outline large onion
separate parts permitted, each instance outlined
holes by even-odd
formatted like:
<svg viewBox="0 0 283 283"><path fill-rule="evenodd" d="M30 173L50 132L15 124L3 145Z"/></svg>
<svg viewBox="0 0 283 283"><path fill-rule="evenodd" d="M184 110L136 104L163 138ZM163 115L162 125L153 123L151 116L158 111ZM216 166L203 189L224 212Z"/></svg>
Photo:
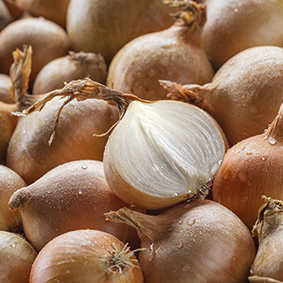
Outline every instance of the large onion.
<svg viewBox="0 0 283 283"><path fill-rule="evenodd" d="M255 257L255 246L250 232L240 219L228 209L218 203L208 200L195 200L188 203L182 203L170 208L162 213L157 215L148 215L132 211L125 208L121 209L116 212L110 212L106 214L107 219L127 224L137 229L141 240L141 246L146 251L141 251L138 258L147 283L170 283L174 282L183 283L191 282L196 283L240 283L247 282L250 267Z"/></svg>
<svg viewBox="0 0 283 283"><path fill-rule="evenodd" d="M92 98L97 98L114 101L120 110L121 117L108 140L103 160L106 178L112 190L124 201L129 204L148 209L157 209L169 206L188 198L206 196L208 192L207 187L213 176L220 166L226 148L225 137L217 124L211 116L201 109L186 103L170 100L151 101L141 100L133 95L128 95L88 79L77 81L72 81L59 91L52 92L43 99L39 101L31 107L23 111L22 115L31 115L34 111L41 110L47 102L57 96L72 99L76 98L80 100Z"/></svg>
<svg viewBox="0 0 283 283"><path fill-rule="evenodd" d="M36 258L32 267L29 283L45 283L50 282L73 283L81 282L86 283L144 283L143 276L138 262L133 251L111 234L95 230L76 230L61 235L55 238L51 241L41 250Z"/></svg>
<svg viewBox="0 0 283 283"><path fill-rule="evenodd" d="M202 40L204 47L216 70L230 58L240 52L250 47L266 45L271 45L283 47L283 28L282 30L283 20L282 16L283 10L283 2L280 0L247 0L243 1L233 0L206 0L207 10L207 21L203 29Z"/></svg>
<svg viewBox="0 0 283 283"><path fill-rule="evenodd" d="M280 105L283 101L283 48L272 46L261 46L247 49L234 56L223 65L214 76L212 82L201 86L192 84L180 85L169 82L162 81L162 85L170 91L172 98L192 103L204 109L214 117L221 127L226 135L231 146L244 139L263 132L277 115Z"/></svg>
<svg viewBox="0 0 283 283"><path fill-rule="evenodd" d="M80 161L67 162L54 168L40 178L29 186L25 186L13 193L9 201L9 207L15 213L19 212L22 218L24 232L27 239L38 252L41 249L51 240L57 236L66 232L79 229L94 229L103 231L114 235L125 243L130 242L131 247L139 247L139 242L135 231L130 229L126 225L111 223L105 220L103 213L123 207L128 205L118 199L109 187L105 179L102 162L93 160L78 160Z"/></svg>
<svg viewBox="0 0 283 283"><path fill-rule="evenodd" d="M164 4L159 0L141 0L137 1L129 0L118 1L108 0L101 1L101 0L71 0L68 7L67 16L67 31L72 43L72 48L76 51L82 51L102 54L108 64L119 49L132 39L142 34L163 29L168 27L172 24L174 20L169 13L176 10Z"/></svg>
<svg viewBox="0 0 283 283"><path fill-rule="evenodd" d="M36 75L43 66L52 60L59 57L64 56L69 52L69 40L67 35L63 28L53 22L50 21L43 18L35 18L27 17L29 18L24 18L14 21L3 29L0 35L0 72L2 73L9 74L10 67L13 62L12 52L18 48L22 48L23 45L31 45L33 49L32 72L31 70L30 81L32 83Z"/></svg>
<svg viewBox="0 0 283 283"><path fill-rule="evenodd" d="M232 210L251 230L257 218L258 210L262 203L261 195L268 195L275 199L283 199L283 181L282 177L283 171L282 161L283 155L283 104L282 104L277 116L271 124L267 131L255 136L243 140L231 147L226 153L223 161L219 169L216 173L213 180L212 193L213 199Z"/></svg>
<svg viewBox="0 0 283 283"><path fill-rule="evenodd" d="M213 69L202 47L200 38L203 26L206 19L206 14L205 5L193 2L189 2L180 12L176 21L170 28L157 32L145 34L132 40L119 50L111 62L107 78L107 86L128 93L134 94L141 98L150 100L165 99L167 92L160 85L158 81L160 79L171 80L182 84L185 83L204 84L210 82L214 74Z"/></svg>
<svg viewBox="0 0 283 283"><path fill-rule="evenodd" d="M34 261L37 255L37 253L27 240L21 236L12 232L0 231L0 281L7 283L28 283L31 269Z"/></svg>

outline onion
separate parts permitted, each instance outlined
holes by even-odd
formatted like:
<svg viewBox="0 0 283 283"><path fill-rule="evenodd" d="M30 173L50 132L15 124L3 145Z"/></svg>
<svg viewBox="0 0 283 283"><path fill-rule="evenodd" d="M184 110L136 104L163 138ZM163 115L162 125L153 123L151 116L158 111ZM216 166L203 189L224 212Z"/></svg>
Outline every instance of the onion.
<svg viewBox="0 0 283 283"><path fill-rule="evenodd" d="M280 105L283 101L283 48L272 46L261 46L247 49L236 55L225 63L218 71L213 78L212 82L201 86L192 84L182 85L175 84L169 81L161 81L162 85L170 91L171 98L192 103L204 109L214 117L223 130L231 146L244 139L254 135L261 134L268 126L277 115Z"/></svg>
<svg viewBox="0 0 283 283"><path fill-rule="evenodd" d="M140 283L144 282L141 270L133 251L112 235L107 233L95 230L78 230L63 234L55 238L46 245L39 253L32 267L29 283L44 283L50 282L73 283L81 282L88 283L113 282L120 283Z"/></svg>
<svg viewBox="0 0 283 283"><path fill-rule="evenodd" d="M283 282L283 276L282 251L283 247L282 238L282 229L283 221L282 217L283 207L283 200L276 200L263 196L266 202L259 209L258 214L258 218L255 225L253 229L253 235L258 238L259 244L256 256L251 268L251 275L249 278L250 282Z"/></svg>
<svg viewBox="0 0 283 283"><path fill-rule="evenodd" d="M0 101L10 104L12 104L16 102L12 99L10 91L11 85L12 85L10 76L5 74L0 74Z"/></svg>
<svg viewBox="0 0 283 283"><path fill-rule="evenodd" d="M111 188L124 202L146 209L159 209L167 207L189 198L197 197L202 198L208 194L209 183L220 165L226 149L224 137L214 120L204 111L194 106L182 102L170 100L151 101L141 100L133 95L128 95L88 79L73 81L66 85L63 89L49 93L46 97L21 113L21 115L28 115L43 108L48 101L57 96L81 99L98 98L115 102L120 110L121 117L108 139L103 159L106 180Z"/></svg>
<svg viewBox="0 0 283 283"><path fill-rule="evenodd" d="M134 94L143 99L154 100L165 99L167 92L160 85L158 79L172 80L181 84L184 83L205 84L211 81L214 74L213 68L206 55L202 47L200 38L203 24L205 23L206 15L205 5L189 1L178 15L178 18L170 28L160 31L143 35L132 40L119 50L111 62L107 78L107 86L128 93Z"/></svg>
<svg viewBox="0 0 283 283"><path fill-rule="evenodd" d="M52 22L43 18L33 18L29 17L16 20L3 29L0 35L0 72L2 73L9 74L9 69L13 62L12 52L18 48L22 48L24 44L32 46L33 50L32 70L30 77L30 83L32 84L36 75L42 67L52 60L59 57L64 56L69 52L69 39L63 28Z"/></svg>
<svg viewBox="0 0 283 283"><path fill-rule="evenodd" d="M145 282L150 283L159 283L176 282L181 283L190 282L199 283L203 282L218 283L247 282L250 267L255 257L255 246L250 232L238 217L225 207L217 203L210 200L194 200L190 202L179 204L166 210L158 215L148 215L133 211L126 208L121 209L116 212L108 212L105 217L109 220L126 223L132 227L136 228L141 240L141 247L147 250L141 251L138 258L145 278Z"/></svg>
<svg viewBox="0 0 283 283"><path fill-rule="evenodd" d="M8 9L3 1L1 1L0 4L0 31L12 22L13 20L10 14Z"/></svg>
<svg viewBox="0 0 283 283"><path fill-rule="evenodd" d="M29 243L21 236L17 234L10 232L4 231L0 231L0 247L1 245L0 254L0 281L7 283L28 283L31 269L34 261L37 255L37 253Z"/></svg>
<svg viewBox="0 0 283 283"><path fill-rule="evenodd" d="M283 28L282 30L283 20L282 16L283 10L283 2L280 0L247 0L243 1L233 0L206 0L207 10L207 21L203 29L202 40L204 48L216 70L220 68L228 59L240 52L250 47L266 45L271 45L283 47Z"/></svg>
<svg viewBox="0 0 283 283"><path fill-rule="evenodd" d="M106 0L86 0L82 2L81 0L71 0L68 7L67 14L67 22L66 29L72 43L72 48L76 51L82 51L102 54L108 64L119 49L132 39L140 35L154 31L161 30L170 26L174 20L169 14L176 10L164 4L159 0L141 0L137 1L127 0L120 1Z"/></svg>
<svg viewBox="0 0 283 283"><path fill-rule="evenodd" d="M232 147L226 152L224 159L219 169L214 176L212 188L212 199L231 209L251 230L257 218L258 209L262 204L261 195L269 195L277 199L283 199L282 180L283 168L281 164L283 154L282 150L283 146L283 137L282 133L283 123L283 103L280 108L277 116L266 131L261 134L243 140Z"/></svg>
<svg viewBox="0 0 283 283"><path fill-rule="evenodd" d="M25 236L35 249L38 251L51 240L59 235L69 231L81 229L95 229L107 232L113 234L125 243L130 242L132 247L139 247L139 242L135 230L128 229L129 227L122 224L110 223L104 219L103 213L121 208L127 205L115 196L115 195L109 187L105 179L102 162L93 160L78 160L80 161L67 162L54 168L30 185L23 187L15 192L11 197L9 201L9 206L12 211L20 213L22 219Z"/></svg>
<svg viewBox="0 0 283 283"><path fill-rule="evenodd" d="M77 53L70 51L69 54L63 57L57 58L46 64L40 71L36 77L33 87L33 94L41 94L49 92L63 87L65 82L69 82L76 79L82 79L88 77L100 83L105 84L106 80L106 76L107 66L103 57L99 54L80 52Z"/></svg>
<svg viewBox="0 0 283 283"><path fill-rule="evenodd" d="M53 0L49 1L41 0L40 1L36 0L13 0L14 4L18 7L22 9L23 11L28 12L32 15L36 17L40 17L40 16L52 21L61 26L64 28L66 27L66 18L68 5L70 1L71 0Z"/></svg>
<svg viewBox="0 0 283 283"><path fill-rule="evenodd" d="M18 211L13 211L8 207L8 203L10 198L15 191L21 188L26 186L26 184L22 178L16 173L14 171L3 165L0 165L0 231L22 232L22 220L20 215Z"/></svg>

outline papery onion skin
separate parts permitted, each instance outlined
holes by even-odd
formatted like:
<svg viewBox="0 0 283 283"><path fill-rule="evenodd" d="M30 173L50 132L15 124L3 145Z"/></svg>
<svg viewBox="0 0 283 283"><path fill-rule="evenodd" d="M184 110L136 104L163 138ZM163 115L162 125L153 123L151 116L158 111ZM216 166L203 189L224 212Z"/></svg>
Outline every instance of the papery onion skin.
<svg viewBox="0 0 283 283"><path fill-rule="evenodd" d="M247 282L250 267L256 252L254 243L250 232L238 217L225 207L215 202L208 200L195 200L188 203L179 204L166 210L160 214L156 215L144 215L140 213L131 212L124 208L116 212L110 212L106 214L107 219L118 222L127 223L138 230L141 241L141 247L147 249L140 251L138 258L145 277L145 282L149 283L190 282L198 283L205 282L215 283L226 282Z"/></svg>
<svg viewBox="0 0 283 283"><path fill-rule="evenodd" d="M57 58L51 61L44 66L37 75L34 82L33 87L33 94L43 94L54 90L59 89L64 87L64 83L68 83L72 80L81 79L87 77L91 78L91 79L100 83L105 84L106 80L107 66L103 57L99 54L80 52L75 53L70 51L69 54L63 57Z"/></svg>
<svg viewBox="0 0 283 283"><path fill-rule="evenodd" d="M102 160L105 145L109 134L102 137L94 137L91 135L105 133L118 119L118 111L116 107L101 100L77 101L70 102L63 110L60 118L55 138L50 146L48 142L52 134L57 113L63 102L56 99L46 105L40 113L35 113L26 117L21 117L10 141L7 154L7 166L16 171L29 185L56 166L73 160L86 159Z"/></svg>
<svg viewBox="0 0 283 283"><path fill-rule="evenodd" d="M243 1L233 0L206 0L207 10L207 21L204 27L202 35L202 40L204 48L211 60L216 71L230 58L245 49L256 46L270 45L283 47L283 32L281 27L283 23L282 15L283 11L283 4L281 0L247 0Z"/></svg>
<svg viewBox="0 0 283 283"><path fill-rule="evenodd" d="M82 2L79 0L71 0L67 12L67 31L71 40L72 48L76 52L81 51L99 53L103 55L108 65L113 57L118 51L123 46L132 39L140 35L153 31L161 30L170 26L175 19L169 13L177 11L157 0L142 0L136 1L128 0L124 1L100 0L90 0Z"/></svg>
<svg viewBox="0 0 283 283"><path fill-rule="evenodd" d="M4 231L0 231L0 247L1 245L0 254L0 281L7 283L29 283L29 278L30 272L33 263L37 255L37 253L31 245L21 235L10 232Z"/></svg>
<svg viewBox="0 0 283 283"><path fill-rule="evenodd" d="M110 64L107 79L107 86L128 93L134 94L143 99L151 100L166 99L167 92L159 84L158 79L171 80L180 83L204 84L210 82L214 74L214 71L202 46L200 38L203 22L205 19L205 9L201 6L199 7L194 4L193 6L201 10L190 12L186 11L182 13L189 14L192 19L188 24L181 16L170 28L160 31L146 34L138 37L132 40L122 47L116 54Z"/></svg>
<svg viewBox="0 0 283 283"><path fill-rule="evenodd" d="M60 235L55 238L46 245L39 253L32 267L29 283L61 282L62 283L75 283L79 282L90 283L96 282L111 283L144 283L143 276L138 261L135 261L136 257L132 254L130 258L125 255L126 259L123 266L122 264L120 273L118 268L120 263L113 260L112 254L115 249L120 253L125 245L115 237L107 233L95 230L77 230ZM116 263L119 264L116 267L111 267ZM128 265L129 261L133 266Z"/></svg>
<svg viewBox="0 0 283 283"><path fill-rule="evenodd" d="M0 164L0 230L14 232L22 232L22 220L20 215L18 211L13 211L9 209L8 204L10 198L13 193L17 190L21 188L26 186L26 184L22 178L16 173L12 170L6 166Z"/></svg>
<svg viewBox="0 0 283 283"><path fill-rule="evenodd" d="M29 186L24 187L16 191L11 197L9 201L9 208L21 214L25 236L37 251L41 250L48 242L57 236L69 231L81 229L94 229L110 233L117 237L126 244L128 241L133 248L139 247L139 240L135 230L123 224L112 223L105 220L103 213L126 206L131 207L115 196L115 195L109 187L105 179L102 162L94 160L79 160L77 161L67 162L51 170Z"/></svg>
<svg viewBox="0 0 283 283"><path fill-rule="evenodd" d="M0 59L1 63L0 68L1 73L9 74L10 67L13 62L12 52L18 48L21 49L24 44L31 45L33 49L32 68L30 79L30 83L32 84L36 75L43 66L52 60L59 57L67 55L70 47L70 43L67 34L63 28L51 21L41 18L26 17L15 21L2 30L0 37Z"/></svg>

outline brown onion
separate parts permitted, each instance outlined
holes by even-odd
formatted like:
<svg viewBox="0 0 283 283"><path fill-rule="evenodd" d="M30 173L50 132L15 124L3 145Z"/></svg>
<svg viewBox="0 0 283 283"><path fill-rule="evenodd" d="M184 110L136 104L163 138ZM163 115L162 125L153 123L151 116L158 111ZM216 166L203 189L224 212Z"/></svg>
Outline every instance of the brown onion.
<svg viewBox="0 0 283 283"><path fill-rule="evenodd" d="M214 200L231 209L251 230L257 218L258 209L262 203L261 195L269 195L276 199L283 199L282 182L283 167L282 166L283 150L283 104L282 104L277 116L266 131L261 134L243 140L231 147L226 153L223 161L219 169L214 176L212 188L212 195Z"/></svg>
<svg viewBox="0 0 283 283"><path fill-rule="evenodd" d="M108 64L119 49L132 39L140 35L154 31L161 30L170 26L174 20L169 14L176 10L164 4L159 0L141 0L137 1L129 0L118 1L106 0L86 0L82 2L81 0L71 0L68 7L67 14L67 31L72 43L72 48L76 51L82 51L102 54Z"/></svg>
<svg viewBox="0 0 283 283"><path fill-rule="evenodd" d="M180 85L171 82L161 81L162 85L169 90L171 97L175 99L185 101L196 105L204 109L214 117L223 130L231 146L244 139L254 135L261 134L268 126L277 115L280 105L283 101L283 48L272 46L261 46L244 50L226 62L218 71L214 76L212 82L201 86L192 84Z"/></svg>
<svg viewBox="0 0 283 283"><path fill-rule="evenodd" d="M64 28L66 27L66 20L67 10L70 0L49 0L47 1L43 0L37 1L39 0L13 0L14 4L21 9L26 12L28 12L32 15L36 17L40 17L40 16L52 21L61 26Z"/></svg>
<svg viewBox="0 0 283 283"><path fill-rule="evenodd" d="M63 57L57 58L51 61L44 66L37 75L33 87L33 94L43 94L51 91L57 89L64 87L64 83L68 83L72 80L81 79L88 77L100 83L106 84L106 78L107 66L103 57L99 54L80 52L77 53L70 51L69 54Z"/></svg>
<svg viewBox="0 0 283 283"><path fill-rule="evenodd" d="M150 101L140 99L136 96L127 94L107 87L89 79L69 82L63 89L52 92L29 108L23 111L20 115L29 115L44 108L47 102L57 97L82 100L91 98L108 100L115 103L120 111L120 118L107 133L114 128L107 142L103 160L107 182L116 195L127 203L147 209L159 209L170 206L190 198L203 198L208 194L210 182L220 165L226 149L225 137L214 119L202 109L182 102L170 100Z"/></svg>
<svg viewBox="0 0 283 283"><path fill-rule="evenodd" d="M11 104L15 103L16 102L12 99L10 91L11 85L12 85L10 76L5 74L0 74L0 101Z"/></svg>
<svg viewBox="0 0 283 283"><path fill-rule="evenodd" d="M38 251L52 239L59 235L69 231L80 229L94 229L103 231L114 235L125 243L129 242L132 247L138 247L139 243L136 231L131 229L127 226L122 224L111 223L105 220L103 213L123 207L128 205L116 197L108 185L105 179L103 165L102 161L88 160L78 160L80 161L67 162L51 170L29 186L23 187L15 192L11 197L9 201L9 207L15 212L19 212L22 218L24 232L25 236L35 249Z"/></svg>
<svg viewBox="0 0 283 283"><path fill-rule="evenodd" d="M34 81L36 75L42 67L52 60L59 57L64 56L69 52L69 39L63 28L52 22L43 18L35 18L29 17L16 20L3 29L0 35L0 72L2 73L9 74L9 69L13 62L12 52L18 48L22 48L24 44L32 46L33 50L32 70L30 77L30 84Z"/></svg>
<svg viewBox="0 0 283 283"><path fill-rule="evenodd" d="M251 274L249 278L249 282L257 282L262 283L266 282L283 283L283 267L282 256L283 244L282 240L283 210L283 201L272 199L269 197L263 196L266 202L259 209L258 214L258 218L253 229L253 236L258 238L259 245L255 259L251 267Z"/></svg>
<svg viewBox="0 0 283 283"><path fill-rule="evenodd" d="M13 19L8 9L3 1L1 1L0 4L0 31L13 21Z"/></svg>
<svg viewBox="0 0 283 283"><path fill-rule="evenodd" d="M0 230L22 233L22 220L20 215L18 211L13 211L9 208L8 203L13 193L17 190L21 188L26 186L26 184L22 178L16 173L14 171L3 165L0 165Z"/></svg>
<svg viewBox="0 0 283 283"><path fill-rule="evenodd" d="M283 28L282 30L283 20L282 16L283 10L283 2L280 0L247 0L243 1L233 0L206 0L207 10L207 21L203 29L202 38L203 45L206 52L210 58L216 70L220 68L228 59L240 52L250 47L266 45L271 45L283 47Z"/></svg>
<svg viewBox="0 0 283 283"><path fill-rule="evenodd" d="M4 231L0 231L0 281L7 283L28 283L31 269L34 261L37 255L37 253L29 243L26 239L19 235L11 232Z"/></svg>
<svg viewBox="0 0 283 283"><path fill-rule="evenodd" d="M61 235L55 238L46 245L39 253L35 260L31 270L30 279L29 283L45 283L50 282L75 283L79 282L90 283L140 283L144 282L142 273L138 262L132 250L126 245L120 241L114 236L110 234L96 230L76 230Z"/></svg>
<svg viewBox="0 0 283 283"><path fill-rule="evenodd" d="M107 79L107 86L121 91L125 93L131 93L143 99L152 100L165 99L167 91L162 88L158 81L159 79L170 80L183 84L185 83L204 84L210 82L214 74L213 69L202 47L200 38L203 26L206 19L206 14L205 5L196 3L191 1L178 13L178 18L170 28L160 31L140 36L132 40L120 49L114 57L109 67Z"/></svg>
<svg viewBox="0 0 283 283"><path fill-rule="evenodd" d="M105 217L109 220L126 223L137 230L141 240L141 247L147 249L144 251L140 251L138 258L147 283L170 283L175 282L184 283L190 282L199 283L203 282L216 283L230 283L247 282L250 267L255 257L255 246L250 232L247 228L237 216L225 207L215 202L208 200L195 200L188 203L179 204L157 215L148 215L133 211L126 208L121 209L116 212L108 212Z"/></svg>

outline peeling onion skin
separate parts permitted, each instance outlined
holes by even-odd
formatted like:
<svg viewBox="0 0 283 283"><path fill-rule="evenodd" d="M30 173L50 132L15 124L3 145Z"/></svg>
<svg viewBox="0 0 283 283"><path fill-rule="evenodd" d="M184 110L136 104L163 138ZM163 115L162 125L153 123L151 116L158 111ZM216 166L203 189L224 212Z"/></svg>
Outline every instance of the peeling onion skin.
<svg viewBox="0 0 283 283"><path fill-rule="evenodd" d="M169 14L177 10L164 4L158 0L142 0L136 1L128 0L124 1L100 0L89 0L82 3L81 0L71 0L67 12L67 24L66 28L70 38L72 47L76 52L81 51L99 53L104 57L108 65L116 53L128 42L132 39L140 35L164 29L168 27L174 22L174 18Z"/></svg>
<svg viewBox="0 0 283 283"><path fill-rule="evenodd" d="M283 169L281 165L281 161L283 157L282 147L283 139L282 132L283 134L283 108L281 104L278 114L266 132L241 141L229 149L226 153L219 169L214 176L212 188L212 196L214 200L229 208L246 224L249 229L252 229L257 217L258 210L262 203L261 195L269 195L277 199L283 199L282 185L283 187L282 179Z"/></svg>
<svg viewBox="0 0 283 283"><path fill-rule="evenodd" d="M120 49L114 57L110 64L107 79L107 86L111 88L117 89L125 93L131 93L143 99L152 100L166 99L167 92L160 85L158 79L171 80L180 83L185 83L204 84L210 82L214 74L214 71L202 46L200 38L203 23L205 16L205 10L201 11L187 12L193 20L188 24L180 17L170 28L160 31L143 35L132 40Z"/></svg>
<svg viewBox="0 0 283 283"><path fill-rule="evenodd" d="M143 276L139 265L134 254L122 256L123 263L120 262L121 270L120 274L118 268L113 266L116 262L119 267L119 262L113 258L114 247L119 254L124 249L124 244L115 237L107 233L95 230L77 230L60 235L55 238L46 245L39 253L32 267L29 283L61 282L62 283L75 283L79 282L90 283L117 283L121 282L126 283L144 283ZM134 266L129 265L130 262Z"/></svg>
<svg viewBox="0 0 283 283"><path fill-rule="evenodd" d="M56 58L67 55L70 47L69 37L63 28L51 21L41 18L26 17L28 18L22 18L13 22L3 29L0 35L0 59L1 63L0 68L0 73L9 74L10 67L13 62L12 52L18 48L21 50L24 44L32 46L33 50L32 67L30 77L30 84L32 85L36 75L44 65Z"/></svg>
<svg viewBox="0 0 283 283"><path fill-rule="evenodd" d="M10 198L15 191L21 188L26 186L26 184L22 178L19 175L9 168L3 165L0 165L0 223L0 230L3 231L17 232L18 233L22 232L22 220L20 215L18 211L14 211L9 208L8 203Z"/></svg>
<svg viewBox="0 0 283 283"><path fill-rule="evenodd" d="M252 231L254 236L258 238L259 245L255 259L251 267L251 274L249 278L250 282L283 282L283 271L282 256L283 244L282 240L283 232L282 228L283 222L282 214L283 210L283 204L282 200L276 200L269 197L263 196L266 202L259 208L257 220Z"/></svg>
<svg viewBox="0 0 283 283"><path fill-rule="evenodd" d="M282 31L283 20L282 16L283 10L283 4L281 0L247 0L243 1L233 0L206 0L207 10L207 20L203 29L202 38L203 46L211 61L216 71L230 58L245 49L256 46L270 45L283 47L283 29Z"/></svg>
<svg viewBox="0 0 283 283"><path fill-rule="evenodd" d="M80 52L75 53L70 51L69 54L63 57L57 58L51 61L44 66L37 75L34 82L33 87L33 94L43 94L54 90L59 89L64 87L64 83L74 80L83 78L88 77L97 82L104 84L106 83L106 78L107 66L103 57L99 54Z"/></svg>
<svg viewBox="0 0 283 283"><path fill-rule="evenodd" d="M37 255L37 253L34 249L26 240L26 239L19 235L11 232L4 231L0 231L0 247L1 245L0 254L0 281L7 283L29 283L29 278L32 265Z"/></svg>
<svg viewBox="0 0 283 283"><path fill-rule="evenodd" d="M262 133L277 115L280 105L283 101L283 48L274 46L259 46L244 50L228 60L215 74L211 82L204 85L187 84L179 87L176 94L173 93L172 98L183 100L196 105L207 111L217 121L224 132L231 146L244 139Z"/></svg>
<svg viewBox="0 0 283 283"><path fill-rule="evenodd" d="M194 200L188 203L182 203L172 207L157 215L147 215L140 213L132 212L124 208L116 212L110 212L105 215L108 220L126 223L137 229L141 240L141 247L147 249L140 252L138 258L147 283L191 282L198 283L204 282L217 283L248 282L249 270L255 256L255 246L250 232L238 217L225 207L215 202L208 200Z"/></svg>
<svg viewBox="0 0 283 283"><path fill-rule="evenodd" d="M66 162L82 159L87 159L102 160L105 145L109 136L99 137L93 137L92 134L105 133L118 119L118 111L116 107L102 100L72 101L65 107L61 114L55 138L49 147L48 141L52 133L57 113L63 102L55 98L40 112L24 117L20 117L16 128L11 138L7 152L7 166L16 171L29 185L37 180L51 169Z"/></svg>
<svg viewBox="0 0 283 283"><path fill-rule="evenodd" d="M108 185L105 179L102 162L93 160L79 160L63 164L51 170L34 183L18 190L12 195L9 201L9 207L14 211L19 212L22 218L24 234L27 239L37 251L41 250L48 242L57 236L73 230L84 229L95 229L107 232L114 235L125 243L129 242L133 248L139 247L139 241L135 230L123 224L112 223L105 220L103 213L123 207L128 205L116 197Z"/></svg>

